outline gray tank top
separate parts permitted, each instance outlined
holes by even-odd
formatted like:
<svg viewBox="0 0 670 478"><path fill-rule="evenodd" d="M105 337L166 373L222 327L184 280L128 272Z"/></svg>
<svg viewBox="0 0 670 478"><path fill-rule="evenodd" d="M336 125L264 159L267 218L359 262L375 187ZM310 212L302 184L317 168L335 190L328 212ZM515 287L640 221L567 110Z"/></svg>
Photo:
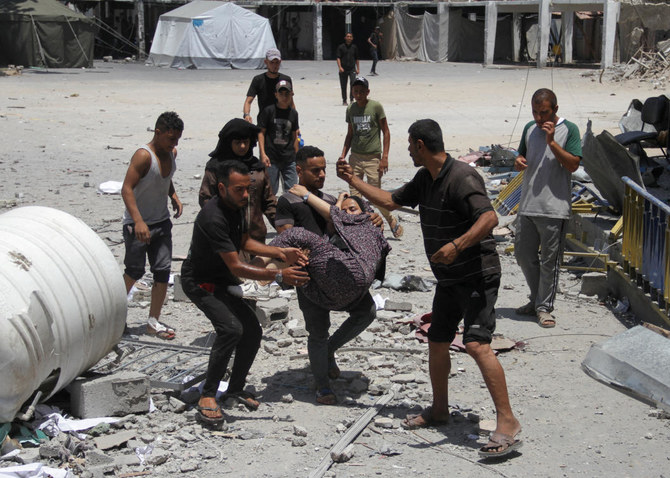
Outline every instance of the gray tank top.
<svg viewBox="0 0 670 478"><path fill-rule="evenodd" d="M170 155L172 164L170 175L162 178L157 157L147 145L140 148L147 150L151 156L151 165L145 176L141 179L133 190L139 211L145 223L150 226L161 222L170 218L170 213L168 207L168 194L172 178L176 168L176 163L174 155L171 151ZM123 217L123 225L132 224L133 220L127 209L125 209Z"/></svg>

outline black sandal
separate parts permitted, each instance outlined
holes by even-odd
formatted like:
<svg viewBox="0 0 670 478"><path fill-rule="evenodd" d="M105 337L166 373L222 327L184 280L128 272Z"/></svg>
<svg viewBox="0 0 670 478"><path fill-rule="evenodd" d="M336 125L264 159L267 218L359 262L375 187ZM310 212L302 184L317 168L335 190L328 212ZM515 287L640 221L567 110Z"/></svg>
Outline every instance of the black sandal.
<svg viewBox="0 0 670 478"><path fill-rule="evenodd" d="M221 398L222 400L233 399L242 404L251 411L254 411L258 409L260 405L259 401L256 399L255 395L248 391L242 390L243 391L225 393Z"/></svg>

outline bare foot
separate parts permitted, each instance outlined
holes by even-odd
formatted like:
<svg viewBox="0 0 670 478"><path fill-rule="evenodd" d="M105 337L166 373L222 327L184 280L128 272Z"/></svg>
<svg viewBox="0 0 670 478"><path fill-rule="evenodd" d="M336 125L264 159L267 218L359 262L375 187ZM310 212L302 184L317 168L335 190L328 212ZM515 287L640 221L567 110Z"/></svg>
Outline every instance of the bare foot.
<svg viewBox="0 0 670 478"><path fill-rule="evenodd" d="M410 430L414 429L445 425L449 422L449 413L437 413L433 411L433 407L428 406L421 413L408 415L402 422L403 427Z"/></svg>

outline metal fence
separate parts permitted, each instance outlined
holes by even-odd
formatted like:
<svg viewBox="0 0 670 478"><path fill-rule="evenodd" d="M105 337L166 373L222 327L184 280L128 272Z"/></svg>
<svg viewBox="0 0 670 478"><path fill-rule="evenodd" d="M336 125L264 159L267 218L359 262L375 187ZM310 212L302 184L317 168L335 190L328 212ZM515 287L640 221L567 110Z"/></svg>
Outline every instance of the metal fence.
<svg viewBox="0 0 670 478"><path fill-rule="evenodd" d="M621 179L625 185L623 216L623 237L622 250L624 271L664 310L670 316L670 225L668 221L670 214L670 207L651 195L632 180L625 176Z"/></svg>

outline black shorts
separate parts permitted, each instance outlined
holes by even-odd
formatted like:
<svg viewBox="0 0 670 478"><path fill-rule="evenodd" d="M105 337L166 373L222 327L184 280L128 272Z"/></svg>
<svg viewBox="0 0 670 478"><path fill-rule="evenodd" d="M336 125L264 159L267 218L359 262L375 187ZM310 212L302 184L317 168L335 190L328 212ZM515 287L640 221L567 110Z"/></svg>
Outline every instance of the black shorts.
<svg viewBox="0 0 670 478"><path fill-rule="evenodd" d="M482 278L478 280L446 286L437 285L433 302L431 325L428 331L428 337L431 342L451 343L455 337L460 321L464 320L463 344L474 342L491 343L493 333L495 329L495 304L497 299L500 282L500 272Z"/></svg>
<svg viewBox="0 0 670 478"><path fill-rule="evenodd" d="M151 240L149 244L143 243L136 239L134 224L127 224L123 226L123 236L126 250L124 260L125 274L135 280L139 280L144 275L146 259L148 256L151 272L153 273L155 282L168 283L171 269L172 245L171 231L172 227L172 222L169 219L149 226Z"/></svg>

